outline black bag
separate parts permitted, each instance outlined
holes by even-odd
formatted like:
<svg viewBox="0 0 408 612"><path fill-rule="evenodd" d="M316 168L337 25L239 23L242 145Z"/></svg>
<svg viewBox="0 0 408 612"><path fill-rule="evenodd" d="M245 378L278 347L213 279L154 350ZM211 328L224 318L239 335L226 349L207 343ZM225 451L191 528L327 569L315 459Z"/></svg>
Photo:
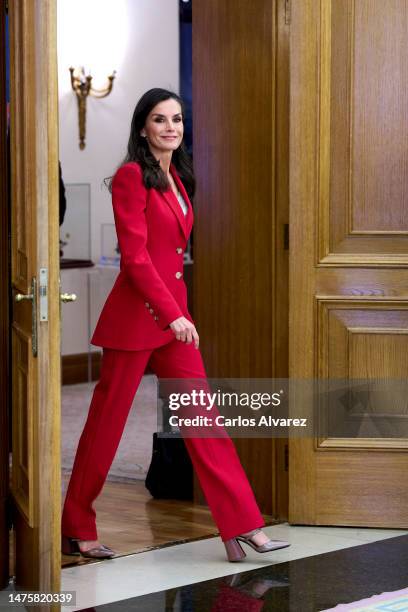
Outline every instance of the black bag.
<svg viewBox="0 0 408 612"><path fill-rule="evenodd" d="M170 411L168 400L164 399L162 405L162 428L167 437L159 437L157 433L153 433L153 449L151 462L146 476L145 485L153 497L159 499L170 499L193 500L193 470L191 460L180 432L174 433L169 423Z"/></svg>
<svg viewBox="0 0 408 612"><path fill-rule="evenodd" d="M193 500L193 470L191 460L182 437L174 434L167 437L159 437L157 433L153 433L153 450L151 463L149 467L145 482L145 486L154 498L159 499L168 499Z"/></svg>

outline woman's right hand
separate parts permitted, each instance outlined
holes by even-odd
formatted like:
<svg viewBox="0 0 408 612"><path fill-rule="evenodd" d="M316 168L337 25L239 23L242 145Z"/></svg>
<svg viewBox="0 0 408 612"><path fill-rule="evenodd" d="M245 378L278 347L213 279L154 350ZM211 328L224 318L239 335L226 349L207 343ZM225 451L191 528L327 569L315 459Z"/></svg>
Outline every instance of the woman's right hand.
<svg viewBox="0 0 408 612"><path fill-rule="evenodd" d="M169 326L175 335L176 339L180 341L185 342L188 344L192 343L194 341L195 346L198 350L199 344L199 336L193 323L192 323L186 318L182 316L172 322L171 322Z"/></svg>

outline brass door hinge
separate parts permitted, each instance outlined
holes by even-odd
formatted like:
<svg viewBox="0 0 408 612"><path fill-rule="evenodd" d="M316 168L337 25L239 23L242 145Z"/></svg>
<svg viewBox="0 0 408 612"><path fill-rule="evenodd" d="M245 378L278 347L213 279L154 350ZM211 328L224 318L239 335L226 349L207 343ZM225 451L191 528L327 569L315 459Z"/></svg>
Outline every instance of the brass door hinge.
<svg viewBox="0 0 408 612"><path fill-rule="evenodd" d="M291 0L285 0L285 25L290 25L291 21Z"/></svg>

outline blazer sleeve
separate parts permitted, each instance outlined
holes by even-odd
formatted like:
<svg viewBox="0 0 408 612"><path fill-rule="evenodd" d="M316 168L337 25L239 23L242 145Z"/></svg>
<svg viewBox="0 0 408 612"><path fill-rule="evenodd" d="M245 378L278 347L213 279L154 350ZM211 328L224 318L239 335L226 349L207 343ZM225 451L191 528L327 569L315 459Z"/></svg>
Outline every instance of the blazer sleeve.
<svg viewBox="0 0 408 612"><path fill-rule="evenodd" d="M156 321L159 327L164 330L173 321L183 315L179 306L157 271L147 250L147 226L145 213L147 201L147 189L144 185L141 168L136 164L122 166L116 173L112 183L112 200L115 223L121 256L121 268L124 273L131 281L135 289L156 313L158 317Z"/></svg>

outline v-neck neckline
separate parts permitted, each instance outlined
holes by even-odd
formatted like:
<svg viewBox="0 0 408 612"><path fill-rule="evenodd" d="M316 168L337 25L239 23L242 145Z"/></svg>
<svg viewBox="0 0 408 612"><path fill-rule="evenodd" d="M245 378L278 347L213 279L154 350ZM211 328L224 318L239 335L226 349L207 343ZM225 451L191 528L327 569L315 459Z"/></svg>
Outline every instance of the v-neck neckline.
<svg viewBox="0 0 408 612"><path fill-rule="evenodd" d="M181 194L180 189L179 189L176 181L170 171L170 174L172 178L174 184L177 190L177 193L175 193L171 184L170 185L170 189L175 196L178 201Z"/></svg>

